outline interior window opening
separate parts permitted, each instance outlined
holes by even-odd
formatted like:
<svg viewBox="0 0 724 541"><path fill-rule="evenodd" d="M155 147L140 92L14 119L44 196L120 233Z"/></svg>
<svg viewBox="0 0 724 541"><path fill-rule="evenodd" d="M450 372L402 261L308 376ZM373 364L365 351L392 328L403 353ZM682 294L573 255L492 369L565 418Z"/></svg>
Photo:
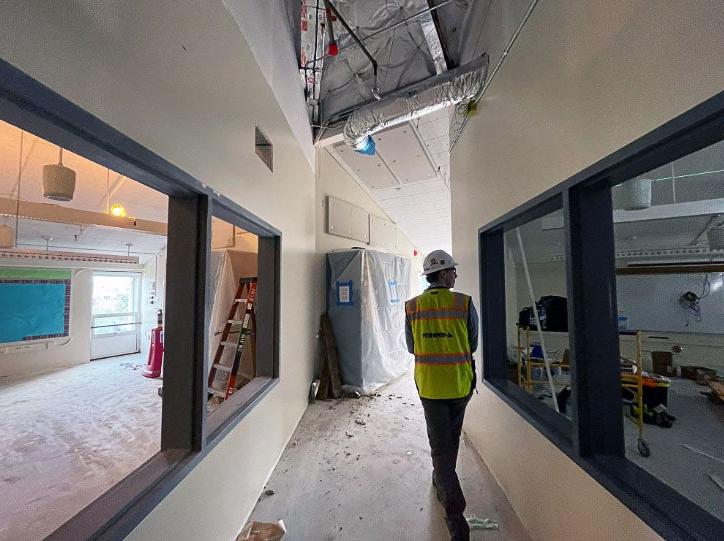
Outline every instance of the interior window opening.
<svg viewBox="0 0 724 541"><path fill-rule="evenodd" d="M719 519L724 521L724 507L721 503L724 474L724 385L721 378L724 374L724 254L724 142L720 142L627 181L613 188L617 302L620 343L626 456L635 463Z"/></svg>
<svg viewBox="0 0 724 541"><path fill-rule="evenodd" d="M570 349L568 333L567 286L565 267L565 242L562 210L558 210L509 230L504 233L505 256L506 329L508 357L508 377L512 382L547 406L567 417L571 417L571 390Z"/></svg>
<svg viewBox="0 0 724 541"><path fill-rule="evenodd" d="M217 418L232 414L235 408L229 403L232 395L247 385L259 375L257 369L257 320L258 306L263 297L259 295L259 236L215 216L212 219L211 261L209 278L210 318L208 344L208 393L207 412Z"/></svg>
<svg viewBox="0 0 724 541"><path fill-rule="evenodd" d="M0 439L6 444L0 458L0 492L6 496L0 511L0 539L39 539L47 536L161 450L162 368L168 198L165 194L5 122L0 122L0 410Z"/></svg>

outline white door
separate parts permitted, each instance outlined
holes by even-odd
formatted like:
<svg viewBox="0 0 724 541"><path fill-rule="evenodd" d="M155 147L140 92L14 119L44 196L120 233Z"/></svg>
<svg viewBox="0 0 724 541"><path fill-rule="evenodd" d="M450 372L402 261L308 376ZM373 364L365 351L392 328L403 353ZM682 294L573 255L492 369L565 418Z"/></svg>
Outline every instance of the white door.
<svg viewBox="0 0 724 541"><path fill-rule="evenodd" d="M140 351L140 330L141 322L140 305L141 277L140 273L116 272L95 272L93 278L92 314L91 359L96 359L136 353Z"/></svg>

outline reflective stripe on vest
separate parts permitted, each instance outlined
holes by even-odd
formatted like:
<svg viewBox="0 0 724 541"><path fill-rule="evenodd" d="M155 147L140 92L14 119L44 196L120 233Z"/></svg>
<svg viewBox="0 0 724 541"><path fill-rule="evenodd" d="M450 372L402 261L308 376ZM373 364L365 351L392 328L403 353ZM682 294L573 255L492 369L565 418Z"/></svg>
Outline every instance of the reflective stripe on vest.
<svg viewBox="0 0 724 541"><path fill-rule="evenodd" d="M415 364L415 380L420 396L424 398L437 399L463 398L470 393L473 376L470 348L468 340L467 321L470 300L469 296L442 288L427 289L423 294L406 302L406 315L411 324L414 342Z"/></svg>

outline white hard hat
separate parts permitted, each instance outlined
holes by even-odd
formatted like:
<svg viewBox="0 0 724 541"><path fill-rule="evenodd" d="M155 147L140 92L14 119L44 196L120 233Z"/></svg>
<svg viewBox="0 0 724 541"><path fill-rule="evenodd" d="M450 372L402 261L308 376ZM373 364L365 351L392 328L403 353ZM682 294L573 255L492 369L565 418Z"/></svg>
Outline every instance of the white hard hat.
<svg viewBox="0 0 724 541"><path fill-rule="evenodd" d="M452 256L443 250L434 250L425 257L423 264L423 275L428 275L442 270L456 267L458 264L453 260Z"/></svg>

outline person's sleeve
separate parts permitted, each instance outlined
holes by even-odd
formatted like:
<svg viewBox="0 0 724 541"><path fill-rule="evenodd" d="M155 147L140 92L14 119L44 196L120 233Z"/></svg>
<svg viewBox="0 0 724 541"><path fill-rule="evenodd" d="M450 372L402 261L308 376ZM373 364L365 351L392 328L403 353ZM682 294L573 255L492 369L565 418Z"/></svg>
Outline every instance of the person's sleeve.
<svg viewBox="0 0 724 541"><path fill-rule="evenodd" d="M478 344L478 336L479 322L478 315L472 300L472 298L469 303L469 308L467 322L468 337L471 353L473 353L477 350Z"/></svg>
<svg viewBox="0 0 724 541"><path fill-rule="evenodd" d="M411 323L409 318L406 313L405 318L405 335L407 348L410 353L414 354L414 340Z"/></svg>

